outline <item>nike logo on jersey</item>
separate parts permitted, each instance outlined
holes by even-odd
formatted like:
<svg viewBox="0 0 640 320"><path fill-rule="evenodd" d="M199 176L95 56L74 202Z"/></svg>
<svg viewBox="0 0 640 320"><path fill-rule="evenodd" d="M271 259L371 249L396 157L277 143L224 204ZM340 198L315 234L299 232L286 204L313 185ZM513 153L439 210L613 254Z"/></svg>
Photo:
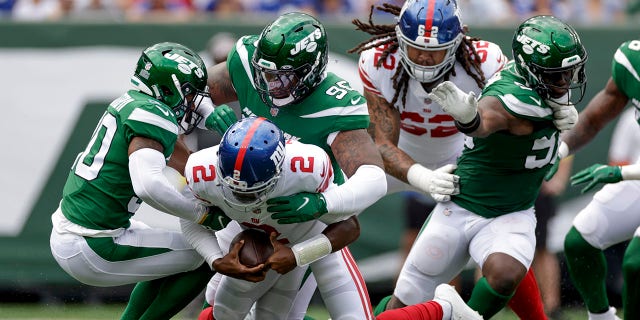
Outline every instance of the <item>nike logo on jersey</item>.
<svg viewBox="0 0 640 320"><path fill-rule="evenodd" d="M355 97L350 100L351 104L355 104L354 105L358 103L361 99L361 97L359 96L357 97Z"/></svg>
<svg viewBox="0 0 640 320"><path fill-rule="evenodd" d="M541 105L541 101L533 97L530 97L532 101L533 100L539 107Z"/></svg>
<svg viewBox="0 0 640 320"><path fill-rule="evenodd" d="M168 117L170 115L169 111L168 111L162 107L157 105L153 105L160 111L161 111L161 113Z"/></svg>
<svg viewBox="0 0 640 320"><path fill-rule="evenodd" d="M307 205L309 202L310 201L308 197L304 197L304 202L295 210L298 211Z"/></svg>

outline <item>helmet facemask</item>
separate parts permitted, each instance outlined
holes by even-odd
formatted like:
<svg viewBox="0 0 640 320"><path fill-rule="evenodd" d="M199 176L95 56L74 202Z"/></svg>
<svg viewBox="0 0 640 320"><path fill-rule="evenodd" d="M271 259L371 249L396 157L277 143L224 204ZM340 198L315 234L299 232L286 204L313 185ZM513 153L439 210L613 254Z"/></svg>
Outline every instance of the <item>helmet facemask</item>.
<svg viewBox="0 0 640 320"><path fill-rule="evenodd" d="M419 38L413 41L402 34L401 28L397 25L396 32L399 46L400 60L404 68L409 75L416 80L422 83L430 83L436 81L452 68L455 63L455 54L462 40L463 34L461 33L453 40L449 42L441 44L428 44L422 45L419 43L427 43L430 41ZM422 65L412 61L407 54L407 48L408 46L425 51L434 51L447 50L443 61L435 65L431 66Z"/></svg>
<svg viewBox="0 0 640 320"><path fill-rule="evenodd" d="M254 68L254 81L256 84L256 88L262 98L267 104L280 107L295 103L308 95L312 88L308 86L308 83L314 83L311 78L313 75L312 69L319 64L318 59L313 66L306 64L296 69L288 65L284 66L277 70L274 63L261 59L257 60L259 61L252 60L252 64Z"/></svg>

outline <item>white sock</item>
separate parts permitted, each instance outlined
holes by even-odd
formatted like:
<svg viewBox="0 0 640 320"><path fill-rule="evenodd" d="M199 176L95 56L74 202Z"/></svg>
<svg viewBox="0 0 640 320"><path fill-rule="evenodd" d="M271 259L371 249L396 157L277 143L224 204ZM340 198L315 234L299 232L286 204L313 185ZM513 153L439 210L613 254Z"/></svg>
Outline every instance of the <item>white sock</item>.
<svg viewBox="0 0 640 320"><path fill-rule="evenodd" d="M619 320L621 319L616 316L616 310L614 307L610 307L606 312L602 313L596 314L589 312L588 313L588 319L591 320Z"/></svg>
<svg viewBox="0 0 640 320"><path fill-rule="evenodd" d="M450 320L452 316L452 308L451 304L447 301L439 299L435 298L437 299L433 299L434 302L436 302L441 305L443 311L443 315L442 320Z"/></svg>

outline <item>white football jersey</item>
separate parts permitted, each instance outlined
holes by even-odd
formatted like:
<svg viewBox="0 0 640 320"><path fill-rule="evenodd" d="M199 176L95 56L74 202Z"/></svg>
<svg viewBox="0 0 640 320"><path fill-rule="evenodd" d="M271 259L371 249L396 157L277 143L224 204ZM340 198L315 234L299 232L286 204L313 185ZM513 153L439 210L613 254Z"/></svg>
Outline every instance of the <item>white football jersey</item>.
<svg viewBox="0 0 640 320"><path fill-rule="evenodd" d="M447 163L452 163L462 152L465 136L456 129L453 118L442 110L440 105L428 98L428 93L417 80L410 78L406 98L406 103L403 107L401 95L394 106L400 113L401 121L401 127L398 147L419 163L430 169L435 169ZM397 68L402 68L399 51L391 53L378 69L376 65L386 46L380 46L361 52L359 63L359 71L365 90L384 98L389 104L393 99L396 91L393 87L393 78ZM481 60L481 65L486 81L501 69L508 60L498 45L487 41L474 41L473 44ZM456 76L451 75L449 79L465 92L474 91L478 97L481 91L473 78L467 74L457 59L454 65Z"/></svg>
<svg viewBox="0 0 640 320"><path fill-rule="evenodd" d="M243 208L229 204L224 198L220 178L216 174L218 145L191 154L186 164L185 175L189 186L196 197L205 202L219 207L226 213L228 217L236 221L245 228L252 228L264 230L268 235L273 231L278 232L278 240L285 244L291 245L308 239L322 232L327 226L322 219L293 224L278 224L276 220L271 219L266 203L255 207ZM269 196L270 198L295 194L301 192L310 192L319 193L337 185L333 184L333 171L329 157L323 149L314 145L305 144L292 140L288 140L285 147L285 158L283 164L281 176Z"/></svg>

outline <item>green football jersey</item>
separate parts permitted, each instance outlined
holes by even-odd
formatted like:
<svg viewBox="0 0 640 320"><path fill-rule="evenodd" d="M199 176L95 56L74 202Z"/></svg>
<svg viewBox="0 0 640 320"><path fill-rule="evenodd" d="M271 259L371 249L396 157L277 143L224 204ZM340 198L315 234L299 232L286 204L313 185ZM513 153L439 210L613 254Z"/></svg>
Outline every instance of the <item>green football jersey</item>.
<svg viewBox="0 0 640 320"><path fill-rule="evenodd" d="M510 62L502 71L494 76L482 92L482 96L493 96L500 100L505 109L515 117L528 119L534 123L534 130L530 135L519 136L503 131L494 133L484 138L467 138L463 152L458 161L458 167L454 174L460 175L460 194L452 197L454 202L464 208L485 217L494 217L529 208L533 206L544 176L556 158L559 139L559 133L553 124L552 110L535 91L525 86L525 80L516 73L514 63Z"/></svg>
<svg viewBox="0 0 640 320"><path fill-rule="evenodd" d="M358 91L351 88L348 82L332 73L328 72L324 80L301 102L278 108L272 108L263 102L255 86L253 79L253 72L250 66L258 36L244 36L229 54L227 62L227 67L240 104L243 116L260 116L269 119L285 132L288 138L293 138L305 143L316 145L322 148L330 155L334 169L335 175L334 181L339 184L344 183L344 178L331 149L327 142L328 136L334 132L368 128L370 119L365 98Z"/></svg>
<svg viewBox="0 0 640 320"><path fill-rule="evenodd" d="M636 109L636 120L640 125L640 40L632 40L624 43L618 48L614 55L614 58L612 62L612 78L617 86L630 100Z"/></svg>
<svg viewBox="0 0 640 320"><path fill-rule="evenodd" d="M147 95L131 90L111 103L97 125L85 150L78 155L65 183L61 208L66 218L75 223L90 229L107 230L130 226L129 220L141 204L141 200L134 194L128 167L128 147L132 139L136 136L151 138L161 143L164 148L164 155L167 160L174 150L178 134L178 125L172 110L161 102Z"/></svg>

